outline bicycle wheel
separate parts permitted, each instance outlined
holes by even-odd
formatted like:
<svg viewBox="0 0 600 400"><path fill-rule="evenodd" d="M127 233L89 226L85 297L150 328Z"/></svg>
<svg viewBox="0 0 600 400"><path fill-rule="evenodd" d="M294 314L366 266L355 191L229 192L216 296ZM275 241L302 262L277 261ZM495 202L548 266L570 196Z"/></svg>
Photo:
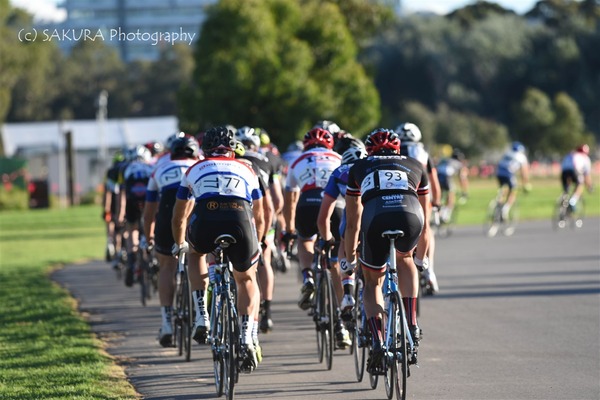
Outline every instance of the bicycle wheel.
<svg viewBox="0 0 600 400"><path fill-rule="evenodd" d="M233 304L227 301L227 333L226 337L227 343L227 355L226 359L227 379L226 378L227 386L227 399L232 400L234 397L235 385L238 379L238 356L239 352L238 345L238 336L236 326L236 319L237 317L233 308Z"/></svg>
<svg viewBox="0 0 600 400"><path fill-rule="evenodd" d="M356 279L354 297L356 301L352 316L353 325L352 336L352 340L353 352L356 376L358 382L361 382L363 379L366 363L367 342L366 341L366 329L369 329L366 325L366 318L364 312L362 301L362 282L360 279Z"/></svg>
<svg viewBox="0 0 600 400"><path fill-rule="evenodd" d="M369 372L369 380L370 386L372 389L376 389L378 385L378 375L373 375L373 374Z"/></svg>
<svg viewBox="0 0 600 400"><path fill-rule="evenodd" d="M322 279L323 291L324 308L321 309L325 312L322 316L322 323L321 330L322 340L324 344L324 350L326 361L327 370L332 370L333 353L334 347L334 308L333 291L330 272L326 269L323 274L324 279Z"/></svg>
<svg viewBox="0 0 600 400"><path fill-rule="evenodd" d="M178 350L178 354L180 357L183 353L183 340L182 317L182 295L181 282L177 282L175 290L174 300L173 304L174 304L173 314L174 318L174 339L173 341ZM177 272L177 280L181 280L181 275Z"/></svg>
<svg viewBox="0 0 600 400"><path fill-rule="evenodd" d="M557 200L554 209L552 220L552 226L554 230L565 228L567 224L567 213L568 201L565 196L560 196Z"/></svg>
<svg viewBox="0 0 600 400"><path fill-rule="evenodd" d="M186 361L190 361L191 357L192 339L192 331L194 323L193 312L193 305L192 293L190 289L187 274L185 271L182 275L181 290L181 311L182 317L181 332L183 348L183 353L184 351Z"/></svg>
<svg viewBox="0 0 600 400"><path fill-rule="evenodd" d="M577 204L573 210L569 213L570 215L571 228L581 228L583 225L583 221L585 214L585 203L583 198L580 198Z"/></svg>
<svg viewBox="0 0 600 400"><path fill-rule="evenodd" d="M501 221L502 207L495 199L489 202L486 218L484 224L484 234L488 237L495 237L500 227Z"/></svg>
<svg viewBox="0 0 600 400"><path fill-rule="evenodd" d="M223 303L220 296L213 303L214 319L210 318L213 325L211 325L211 347L213 358L213 367L216 393L218 397L222 396L224 391L224 383L227 379L225 371L226 371L225 358L225 339L227 323L226 318L227 313L225 307L227 306L221 306Z"/></svg>
<svg viewBox="0 0 600 400"><path fill-rule="evenodd" d="M384 316L384 319L382 323L382 334L385 339L385 345L389 355L385 357L384 364L385 367L384 384L386 395L388 399L392 399L393 397L395 385L394 355L395 337L397 329L398 313L398 306L393 297L391 298L388 305L387 312Z"/></svg>
<svg viewBox="0 0 600 400"><path fill-rule="evenodd" d="M507 219L503 221L502 231L505 236L509 236L513 235L518 224L519 220L519 207L516 201L510 208Z"/></svg>
<svg viewBox="0 0 600 400"><path fill-rule="evenodd" d="M150 281L149 272L146 264L144 260L141 260L140 265L140 273L138 279L140 286L141 302L143 306L147 306L147 300L151 299L150 298Z"/></svg>
<svg viewBox="0 0 600 400"><path fill-rule="evenodd" d="M406 326L404 318L404 314L400 297L397 293L394 295L395 315L396 322L394 325L394 331L392 336L393 342L392 346L393 362L392 368L393 370L393 378L396 395L397 400L406 400L406 383L408 375L408 361L406 341Z"/></svg>

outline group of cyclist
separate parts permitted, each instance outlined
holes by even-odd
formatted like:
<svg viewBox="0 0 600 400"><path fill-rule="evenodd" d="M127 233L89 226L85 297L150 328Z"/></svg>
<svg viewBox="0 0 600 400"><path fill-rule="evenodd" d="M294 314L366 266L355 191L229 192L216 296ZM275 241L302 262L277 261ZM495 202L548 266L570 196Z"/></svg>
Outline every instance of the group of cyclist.
<svg viewBox="0 0 600 400"><path fill-rule="evenodd" d="M207 294L214 279L216 238L225 233L235 239L228 254L233 267L241 329L241 371L253 372L262 357L258 334L273 330L271 311L275 281L271 259L272 243L277 240L282 246L295 244L303 282L298 305L302 310L309 310L315 291L312 263L316 251L327 254L336 298L335 331L336 348L351 347L350 335L344 324L356 303L353 289L357 268L364 282L363 301L373 343L368 369L376 372L382 358L383 278L389 257L396 257L400 290L410 332L417 346L422 337L416 307L421 276L436 294L439 290L434 265L435 237L430 225L434 211L441 206L440 219L447 220L456 204L457 180L461 198L466 198L468 190L468 169L464 155L457 149L436 165L425 149L419 128L413 123L403 123L394 130L380 128L374 130L362 141L333 122L324 120L316 123L300 141L291 142L286 153L281 154L263 129L245 126L237 129L230 125L214 127L194 136L179 132L168 137L164 143L153 142L128 148L116 156L106 174L103 217L107 224L107 257L116 269L119 262L125 260L125 286L132 286L136 277L138 249L156 254L159 266L158 287L162 321L158 339L161 346L171 346L173 333L172 320L175 272L178 254L188 252L189 278L195 317L192 335L196 342L206 344L210 329ZM528 163L523 144L515 142L497 165L497 176L500 188L506 187L503 215L507 215L515 200L517 183L516 174L520 172L524 189L530 189ZM591 188L589 148L581 145L563 160L561 177L565 193L574 182L571 204L575 208L584 184ZM387 230L402 230L404 235L395 241L396 253L391 255L382 233ZM122 258L116 251L120 246L127 250Z"/></svg>

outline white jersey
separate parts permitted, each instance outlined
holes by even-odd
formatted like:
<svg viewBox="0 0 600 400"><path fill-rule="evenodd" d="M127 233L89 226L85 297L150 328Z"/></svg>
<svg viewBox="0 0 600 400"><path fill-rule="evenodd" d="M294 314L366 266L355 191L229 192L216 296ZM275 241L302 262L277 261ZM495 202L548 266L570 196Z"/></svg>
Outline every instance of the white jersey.
<svg viewBox="0 0 600 400"><path fill-rule="evenodd" d="M574 171L577 175L581 175L588 176L591 172L591 161L589 157L585 154L581 152L571 152L563 158L561 165L562 171Z"/></svg>
<svg viewBox="0 0 600 400"><path fill-rule="evenodd" d="M521 152L510 151L504 154L497 167L497 176L502 177L512 177L524 166L528 164L527 158L525 154Z"/></svg>
<svg viewBox="0 0 600 400"><path fill-rule="evenodd" d="M155 169L148 183L146 197L147 201L157 201L160 193L166 190L177 189L180 185L182 179L188 168L195 164L199 160L191 159L182 159L180 160L172 160L161 162Z"/></svg>
<svg viewBox="0 0 600 400"><path fill-rule="evenodd" d="M324 148L314 148L304 152L290 165L286 179L286 191L299 191L303 192L314 189L324 189L328 182L330 176L335 169L341 165L341 156L337 153L331 150Z"/></svg>
<svg viewBox="0 0 600 400"><path fill-rule="evenodd" d="M156 169L161 166L161 165L170 161L171 161L171 156L170 152L166 152L158 157L155 161L154 165L155 169Z"/></svg>
<svg viewBox="0 0 600 400"><path fill-rule="evenodd" d="M400 154L418 160L426 169L429 161L429 154L425 149L423 144L419 142L407 142L401 144Z"/></svg>
<svg viewBox="0 0 600 400"><path fill-rule="evenodd" d="M188 169L181 182L177 195L179 199L188 199L192 197L198 200L221 196L241 198L251 203L254 200L260 199L262 196L260 191L258 178L254 171L245 163L235 159L226 157L212 157L207 159L200 161Z"/></svg>

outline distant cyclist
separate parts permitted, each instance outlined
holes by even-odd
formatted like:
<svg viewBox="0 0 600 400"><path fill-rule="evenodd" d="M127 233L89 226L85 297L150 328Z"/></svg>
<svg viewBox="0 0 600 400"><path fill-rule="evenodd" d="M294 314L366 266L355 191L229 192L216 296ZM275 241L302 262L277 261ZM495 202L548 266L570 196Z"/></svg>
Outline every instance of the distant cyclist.
<svg viewBox="0 0 600 400"><path fill-rule="evenodd" d="M174 243L171 225L173 207L176 199L176 194L183 176L189 167L199 160L199 145L193 137L184 137L172 141L170 150L170 160L162 163L155 169L147 185L146 200L144 211L144 230L148 244L148 249L154 248L159 264L158 288L162 319L162 323L159 333L159 343L164 347L171 346L173 333L172 320L172 308L175 288L173 279L178 262L171 252Z"/></svg>
<svg viewBox="0 0 600 400"><path fill-rule="evenodd" d="M264 226L262 197L257 176L249 165L233 158L236 145L234 131L224 126L210 128L203 137L202 149L206 158L188 169L178 190L173 216L172 227L175 244L173 248L173 255L189 246L189 259L190 279L197 316L193 331L195 340L205 343L210 326L206 304L206 292L208 281L208 273L207 260L214 263L214 257L212 253L216 247L215 241L218 236L225 234L233 236L236 241L229 249L228 256L233 265L233 275L237 289L237 309L240 319L242 348L240 349L241 367L244 372L252 372L256 367L258 361L252 335L254 320L260 300L256 269L260 254L258 238L264 234Z"/></svg>
<svg viewBox="0 0 600 400"><path fill-rule="evenodd" d="M525 146L521 143L516 141L511 144L510 149L502 157L497 166L496 174L500 188L506 188L503 197L502 219L508 220L510 210L516 200L518 183L517 177L517 173L520 173L523 187L526 192L530 191L531 187L529 180L529 163L526 154Z"/></svg>
<svg viewBox="0 0 600 400"><path fill-rule="evenodd" d="M442 194L442 202L446 203L441 205L440 216L443 222L449 222L453 211L457 201L457 189L456 185L457 181L460 188L460 198L466 200L468 191L468 168L466 164L465 156L458 148L453 149L451 157L441 159L437 165L437 172Z"/></svg>
<svg viewBox="0 0 600 400"><path fill-rule="evenodd" d="M346 193L346 216L347 220L345 240L347 261L352 269L360 262L365 282L363 294L364 305L373 339L373 351L367 365L369 371L375 372L385 355L382 332L383 309L382 286L388 257L396 257L398 280L410 332L416 344L421 339L421 330L417 323L416 301L418 296L419 278L417 269L413 261L413 251L417 245L417 256L423 260L426 253L430 236L428 232L428 217L425 211L429 205L429 185L427 173L421 163L415 159L400 155L401 142L398 135L393 130L383 129L375 129L365 141L368 157L357 161L350 168ZM387 230L402 230L405 234L395 242L396 248L395 254L389 254L389 243L380 235ZM360 251L357 259L357 247L360 241Z"/></svg>
<svg viewBox="0 0 600 400"><path fill-rule="evenodd" d="M561 165L561 182L564 194L569 196L569 208L571 212L575 211L579 200L583 192L585 185L590 193L593 189L592 179L591 176L592 164L589 156L590 150L588 144L584 144L579 146L573 151L566 155L563 159Z"/></svg>
<svg viewBox="0 0 600 400"><path fill-rule="evenodd" d="M103 198L103 218L106 224L107 241L106 258L106 262L112 262L113 268L118 268L119 257L118 253L122 247L121 238L121 231L125 227L118 225L119 208L120 204L119 199L119 192L120 188L118 183L119 179L119 175L125 164L124 154L119 150L114 156L112 165L108 169L105 176Z"/></svg>

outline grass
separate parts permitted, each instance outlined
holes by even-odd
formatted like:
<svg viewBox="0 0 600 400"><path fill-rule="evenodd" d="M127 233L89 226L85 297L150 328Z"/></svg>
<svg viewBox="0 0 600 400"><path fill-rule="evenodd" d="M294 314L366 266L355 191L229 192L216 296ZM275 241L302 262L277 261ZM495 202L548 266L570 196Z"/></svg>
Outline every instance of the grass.
<svg viewBox="0 0 600 400"><path fill-rule="evenodd" d="M104 228L99 216L98 207L82 207L65 210L13 211L0 213L0 305L0 399L136 399L135 391L125 379L123 372L102 349L102 343L94 337L88 324L77 314L75 302L66 291L51 282L48 276L52 269L59 265L81 260L102 257L104 238Z"/></svg>
<svg viewBox="0 0 600 400"><path fill-rule="evenodd" d="M135 391L126 380L123 372L102 349L102 343L93 336L89 326L77 312L75 302L66 291L51 282L48 275L55 266L85 259L103 258L104 230L98 207L87 206L65 210L48 210L0 212L0 345L0 399L136 399ZM556 199L561 192L557 179L534 179L532 193L519 195L520 219L550 219ZM476 179L471 182L468 202L459 210L458 223L465 225L481 224L485 217L488 202L495 196L497 185L495 179ZM586 215L600 216L600 195L586 194Z"/></svg>

